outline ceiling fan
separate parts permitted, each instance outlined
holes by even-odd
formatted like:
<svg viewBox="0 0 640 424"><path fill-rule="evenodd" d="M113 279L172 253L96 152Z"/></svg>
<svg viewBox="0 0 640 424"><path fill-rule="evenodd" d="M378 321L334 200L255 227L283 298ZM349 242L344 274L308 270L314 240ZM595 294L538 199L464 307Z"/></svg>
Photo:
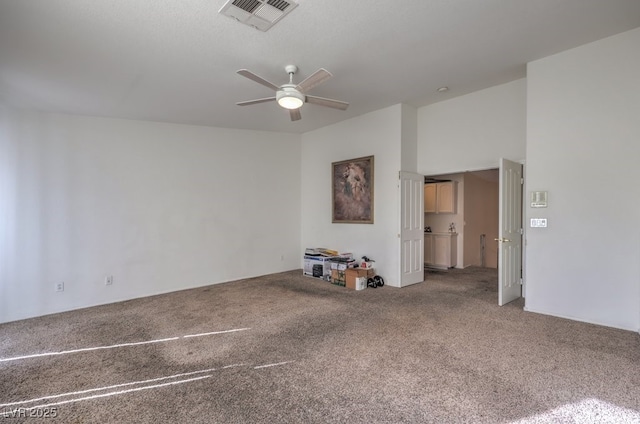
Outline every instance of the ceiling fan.
<svg viewBox="0 0 640 424"><path fill-rule="evenodd" d="M305 94L310 90L333 76L330 72L323 68L321 68L297 85L293 83L293 76L298 70L297 66L293 65L286 65L285 70L289 76L289 82L279 86L272 83L246 69L237 70L237 73L245 77L276 91L276 95L272 97L258 99L240 102L236 105L243 106L273 101L277 101L280 106L290 111L290 116L292 121L296 121L301 119L300 108L305 102L342 110L347 110L349 103L336 100L319 97Z"/></svg>

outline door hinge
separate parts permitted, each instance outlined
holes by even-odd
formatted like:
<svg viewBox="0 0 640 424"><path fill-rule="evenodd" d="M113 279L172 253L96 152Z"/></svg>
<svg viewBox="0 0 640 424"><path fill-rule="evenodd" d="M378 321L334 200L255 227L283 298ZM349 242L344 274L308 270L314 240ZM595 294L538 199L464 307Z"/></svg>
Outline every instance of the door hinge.
<svg viewBox="0 0 640 424"><path fill-rule="evenodd" d="M523 285L523 280L521 277L519 280L519 284L522 285Z"/></svg>
<svg viewBox="0 0 640 424"><path fill-rule="evenodd" d="M524 181L523 177L522 176L520 180L521 184L522 186L524 182Z"/></svg>
<svg viewBox="0 0 640 424"><path fill-rule="evenodd" d="M520 227L519 231L522 236L524 232L522 227L521 229Z"/></svg>

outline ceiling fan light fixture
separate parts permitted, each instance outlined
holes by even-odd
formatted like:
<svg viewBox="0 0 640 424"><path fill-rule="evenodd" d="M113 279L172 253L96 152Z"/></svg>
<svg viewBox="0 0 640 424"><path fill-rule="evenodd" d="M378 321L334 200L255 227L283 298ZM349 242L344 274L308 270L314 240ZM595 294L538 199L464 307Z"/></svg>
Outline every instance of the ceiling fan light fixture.
<svg viewBox="0 0 640 424"><path fill-rule="evenodd" d="M288 88L286 87L276 93L276 99L279 105L284 108L291 110L300 108L304 104L305 96L301 93L293 88Z"/></svg>
<svg viewBox="0 0 640 424"><path fill-rule="evenodd" d="M301 115L299 109L306 103L310 103L326 107L342 110L346 110L350 103L305 94L311 89L322 83L333 75L322 67L298 84L293 84L293 75L298 71L297 66L293 65L286 65L285 70L289 75L289 82L282 85L278 86L268 81L254 73L246 69L241 69L236 72L241 75L268 88L275 91L275 96L235 103L240 106L252 105L262 103L276 101L280 107L289 110L291 121L297 121L301 119ZM267 0L270 2L283 1L281 0Z"/></svg>

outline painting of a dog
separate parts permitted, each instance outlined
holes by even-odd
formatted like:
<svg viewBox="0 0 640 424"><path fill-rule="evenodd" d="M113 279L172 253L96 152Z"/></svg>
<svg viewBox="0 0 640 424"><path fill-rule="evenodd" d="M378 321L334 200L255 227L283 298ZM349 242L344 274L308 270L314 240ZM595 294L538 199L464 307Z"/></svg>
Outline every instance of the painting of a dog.
<svg viewBox="0 0 640 424"><path fill-rule="evenodd" d="M374 171L374 156L365 157L332 163L332 177L333 223L373 223L373 193Z"/></svg>

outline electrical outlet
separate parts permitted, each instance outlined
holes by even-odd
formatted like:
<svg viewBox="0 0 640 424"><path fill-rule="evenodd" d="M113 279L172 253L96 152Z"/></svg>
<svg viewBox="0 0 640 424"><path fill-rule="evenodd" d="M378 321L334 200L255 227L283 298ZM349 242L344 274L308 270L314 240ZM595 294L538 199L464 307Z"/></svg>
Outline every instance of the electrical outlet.
<svg viewBox="0 0 640 424"><path fill-rule="evenodd" d="M55 283L54 288L56 292L63 292L64 290L64 282L57 282L59 283Z"/></svg>
<svg viewBox="0 0 640 424"><path fill-rule="evenodd" d="M113 276L109 275L107 276L106 276L104 280L106 286L107 285L112 285L113 283Z"/></svg>

